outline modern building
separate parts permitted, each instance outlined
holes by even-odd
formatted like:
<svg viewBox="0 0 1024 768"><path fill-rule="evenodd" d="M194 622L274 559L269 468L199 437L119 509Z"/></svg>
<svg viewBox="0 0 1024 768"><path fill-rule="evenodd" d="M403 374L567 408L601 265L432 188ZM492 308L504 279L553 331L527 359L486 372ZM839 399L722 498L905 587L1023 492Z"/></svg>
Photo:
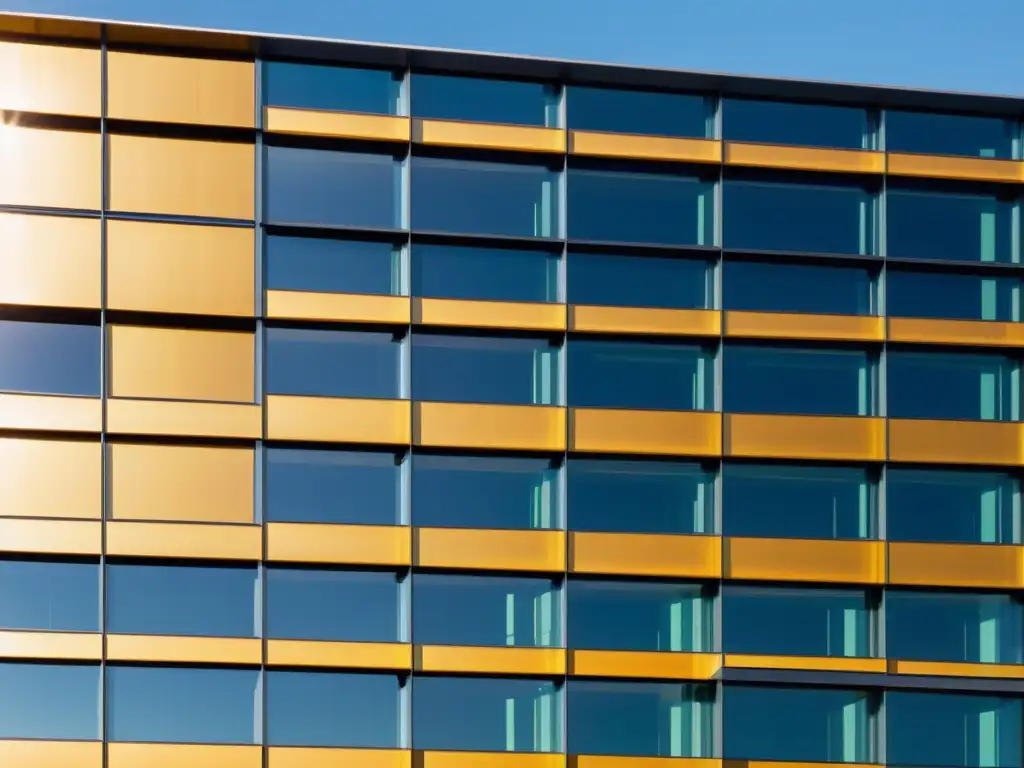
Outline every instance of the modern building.
<svg viewBox="0 0 1024 768"><path fill-rule="evenodd" d="M0 595L0 767L13 768L700 768L838 763L945 768L1021 768L1024 736L1020 391L1024 100L681 72L337 42L8 15L0 17Z"/></svg>

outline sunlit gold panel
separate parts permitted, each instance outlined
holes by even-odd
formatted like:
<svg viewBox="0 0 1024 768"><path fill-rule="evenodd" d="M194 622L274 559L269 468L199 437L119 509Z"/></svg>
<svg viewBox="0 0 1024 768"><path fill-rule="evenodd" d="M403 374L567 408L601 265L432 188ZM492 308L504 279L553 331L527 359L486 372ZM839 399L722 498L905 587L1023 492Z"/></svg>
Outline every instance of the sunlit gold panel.
<svg viewBox="0 0 1024 768"><path fill-rule="evenodd" d="M254 49L256 41L252 36L245 34L203 30L188 28L179 28L150 25L106 23L108 44L128 43L134 45L140 45L182 49L204 49L240 53L251 53Z"/></svg>
<svg viewBox="0 0 1024 768"><path fill-rule="evenodd" d="M303 523L266 523L268 560L276 561L364 565L407 566L411 561L411 529L406 526L343 525Z"/></svg>
<svg viewBox="0 0 1024 768"><path fill-rule="evenodd" d="M885 459L885 420L880 418L734 414L726 414L724 455L741 457L812 459L865 461Z"/></svg>
<svg viewBox="0 0 1024 768"><path fill-rule="evenodd" d="M411 136L410 118L406 117L385 115L324 111L309 109L274 107L266 107L264 114L264 131L272 133L377 141L408 142Z"/></svg>
<svg viewBox="0 0 1024 768"><path fill-rule="evenodd" d="M107 768L193 768L262 768L262 746L175 744L161 744L112 742L107 745L108 753Z"/></svg>
<svg viewBox="0 0 1024 768"><path fill-rule="evenodd" d="M889 457L891 461L930 463L1015 465L1024 463L1021 425L1014 423L987 421L942 421L899 419L888 419Z"/></svg>
<svg viewBox="0 0 1024 768"><path fill-rule="evenodd" d="M561 648L449 646L448 646L425 645L416 647L414 654L415 671L425 672L494 675L561 676L566 675L566 651Z"/></svg>
<svg viewBox="0 0 1024 768"><path fill-rule="evenodd" d="M569 307L569 330L584 332L603 333L717 337L721 330L721 313L716 310L692 310L574 305Z"/></svg>
<svg viewBox="0 0 1024 768"><path fill-rule="evenodd" d="M566 327L566 308L564 304L487 301L472 301L416 298L412 300L412 319L415 324L477 328L494 328L551 331L564 331Z"/></svg>
<svg viewBox="0 0 1024 768"><path fill-rule="evenodd" d="M101 551L102 526L99 521L7 519L0 517L0 551L7 552L35 554L82 555L99 555Z"/></svg>
<svg viewBox="0 0 1024 768"><path fill-rule="evenodd" d="M757 669L779 669L809 671L828 671L874 673L884 674L887 670L886 659L865 658L784 656L736 654L725 654L725 667Z"/></svg>
<svg viewBox="0 0 1024 768"><path fill-rule="evenodd" d="M889 542L889 582L893 584L976 588L981 587L1017 589L1024 587L1024 551L1022 547L980 544L958 544Z"/></svg>
<svg viewBox="0 0 1024 768"><path fill-rule="evenodd" d="M255 149L253 144L148 137L113 134L109 138L110 153L109 162L110 207L116 211L142 213L251 220L254 216Z"/></svg>
<svg viewBox="0 0 1024 768"><path fill-rule="evenodd" d="M111 349L110 353L111 395L115 397L154 398L249 403L254 401L255 335L247 332L195 330L115 325L109 327Z"/></svg>
<svg viewBox="0 0 1024 768"><path fill-rule="evenodd" d="M860 583L880 584L885 581L885 542L857 540L825 540L725 538L724 573L726 578L755 580Z"/></svg>
<svg viewBox="0 0 1024 768"><path fill-rule="evenodd" d="M407 643L377 643L277 640L267 640L267 664L272 666L341 668L409 671L412 667L412 646Z"/></svg>
<svg viewBox="0 0 1024 768"><path fill-rule="evenodd" d="M722 573L722 539L717 536L572 532L570 536L570 570L576 573L718 579Z"/></svg>
<svg viewBox="0 0 1024 768"><path fill-rule="evenodd" d="M285 396L268 396L267 403L267 439L287 441L309 441L390 445L408 445L411 437L411 403L405 400L361 399Z"/></svg>
<svg viewBox="0 0 1024 768"><path fill-rule="evenodd" d="M727 142L725 146L725 161L727 165L813 171L880 174L885 171L885 155L881 152L858 150L802 147L792 146Z"/></svg>
<svg viewBox="0 0 1024 768"><path fill-rule="evenodd" d="M99 661L102 657L102 646L103 636L97 633L30 632L26 631L0 631L0 658L54 659L59 660L92 660Z"/></svg>
<svg viewBox="0 0 1024 768"><path fill-rule="evenodd" d="M260 439L262 435L262 409L259 405L155 400L138 400L111 398L107 400L107 432L118 435L129 435Z"/></svg>
<svg viewBox="0 0 1024 768"><path fill-rule="evenodd" d="M0 177L0 205L96 210L101 207L101 136L97 133L4 126L0 128L0 166L4 169Z"/></svg>
<svg viewBox="0 0 1024 768"><path fill-rule="evenodd" d="M255 301L254 274L254 232L251 228L222 227L114 220L107 222L107 305L110 309L204 315L253 316Z"/></svg>
<svg viewBox="0 0 1024 768"><path fill-rule="evenodd" d="M100 116L101 99L100 54L99 49L11 42L0 42L0 69L4 74L0 82L0 110L92 117Z"/></svg>
<svg viewBox="0 0 1024 768"><path fill-rule="evenodd" d="M102 402L99 398L69 397L37 395L0 394L0 428L14 430L75 432L100 433L102 426Z"/></svg>
<svg viewBox="0 0 1024 768"><path fill-rule="evenodd" d="M889 339L893 341L919 343L956 344L987 346L1006 346L1015 347L1024 346L1024 324L1011 322L944 320L909 318L889 318Z"/></svg>
<svg viewBox="0 0 1024 768"><path fill-rule="evenodd" d="M253 127L255 119L255 64L250 61L231 61L109 51L107 55L107 117L140 121L239 127Z"/></svg>
<svg viewBox="0 0 1024 768"><path fill-rule="evenodd" d="M935 156L916 154L889 153L888 158L888 174L895 175L918 177L1000 182L1024 182L1024 164L1018 161L973 157Z"/></svg>
<svg viewBox="0 0 1024 768"><path fill-rule="evenodd" d="M567 757L567 768L723 768L723 761L715 758L679 758L639 757L582 755L571 755ZM734 761L743 763L742 768L753 765L752 761ZM737 765L733 768L741 768Z"/></svg>
<svg viewBox="0 0 1024 768"><path fill-rule="evenodd" d="M412 137L415 142L429 145L455 147L467 147L492 150L506 150L548 153L564 153L566 148L566 137L564 129L551 128L435 120L413 120Z"/></svg>
<svg viewBox="0 0 1024 768"><path fill-rule="evenodd" d="M242 525L134 522L120 522L110 521L106 523L107 542L106 553L113 556L195 559L214 559L259 561L262 556L262 531L259 525Z"/></svg>
<svg viewBox="0 0 1024 768"><path fill-rule="evenodd" d="M417 768L564 768L566 755L557 753L499 752L459 752L425 751L414 754L413 765Z"/></svg>
<svg viewBox="0 0 1024 768"><path fill-rule="evenodd" d="M262 641L257 638L206 637L143 635L126 635L107 633L107 658L112 661L129 662L149 662L256 665L262 664Z"/></svg>
<svg viewBox="0 0 1024 768"><path fill-rule="evenodd" d="M705 163L720 163L722 158L722 143L714 140L580 131L573 130L570 134L570 150L571 154L599 157Z"/></svg>
<svg viewBox="0 0 1024 768"><path fill-rule="evenodd" d="M498 530L431 528L415 528L413 543L413 564L422 567L440 568L551 572L565 571L565 532L554 530Z"/></svg>
<svg viewBox="0 0 1024 768"><path fill-rule="evenodd" d="M570 674L580 676L622 678L640 678L674 680L710 680L722 666L721 654L709 653L654 652L620 651L573 650L570 654Z"/></svg>
<svg viewBox="0 0 1024 768"><path fill-rule="evenodd" d="M103 768L103 743L97 742L17 740L0 740L0 764L7 768Z"/></svg>
<svg viewBox="0 0 1024 768"><path fill-rule="evenodd" d="M372 749L317 748L282 747L270 747L268 768L412 768L412 754L410 750Z"/></svg>
<svg viewBox="0 0 1024 768"><path fill-rule="evenodd" d="M519 406L426 402L413 403L413 441L419 446L518 450L561 451L565 449L566 417L565 408L549 406Z"/></svg>
<svg viewBox="0 0 1024 768"><path fill-rule="evenodd" d="M0 303L6 304L79 308L100 308L101 227L99 219L62 217L0 213Z"/></svg>
<svg viewBox="0 0 1024 768"><path fill-rule="evenodd" d="M921 676L943 676L989 678L994 679L1024 679L1024 665L1011 664L964 663L909 661L889 660L888 665L890 673Z"/></svg>
<svg viewBox="0 0 1024 768"><path fill-rule="evenodd" d="M2 437L0 441L0 465L5 469L0 474L0 514L15 517L101 518L101 482L102 476L101 447L99 441L72 441Z"/></svg>
<svg viewBox="0 0 1024 768"><path fill-rule="evenodd" d="M647 411L575 408L570 410L570 450L584 452L708 456L721 455L722 414L707 412Z"/></svg>
<svg viewBox="0 0 1024 768"><path fill-rule="evenodd" d="M266 293L266 317L275 319L392 324L397 325L408 325L411 320L410 298L403 296L329 293L271 290Z"/></svg>
<svg viewBox="0 0 1024 768"><path fill-rule="evenodd" d="M748 338L853 341L883 341L885 337L884 318L874 316L854 316L731 311L725 313L725 332L727 336Z"/></svg>

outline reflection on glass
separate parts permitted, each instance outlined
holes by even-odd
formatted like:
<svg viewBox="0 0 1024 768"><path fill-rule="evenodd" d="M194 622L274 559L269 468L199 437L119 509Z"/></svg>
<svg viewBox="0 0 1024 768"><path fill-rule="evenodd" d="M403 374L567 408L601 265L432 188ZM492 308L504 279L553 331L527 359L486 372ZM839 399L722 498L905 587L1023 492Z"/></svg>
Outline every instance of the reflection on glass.
<svg viewBox="0 0 1024 768"><path fill-rule="evenodd" d="M100 571L98 562L68 562L21 560L0 560L0 628L18 630L45 630L93 632L100 630Z"/></svg>
<svg viewBox="0 0 1024 768"><path fill-rule="evenodd" d="M874 149L873 129L869 121L867 110L863 108L816 104L725 98L722 102L723 139L734 141L851 149Z"/></svg>
<svg viewBox="0 0 1024 768"><path fill-rule="evenodd" d="M1021 282L1017 277L977 275L939 272L903 271L889 267L885 276L887 315L894 317L925 318L1017 322L1021 320L1020 302Z"/></svg>
<svg viewBox="0 0 1024 768"><path fill-rule="evenodd" d="M559 256L552 252L417 244L412 247L412 296L453 299L540 302L558 302Z"/></svg>
<svg viewBox="0 0 1024 768"><path fill-rule="evenodd" d="M267 236L265 250L267 290L276 290L368 294L401 294L401 251L389 243L306 237Z"/></svg>
<svg viewBox="0 0 1024 768"><path fill-rule="evenodd" d="M1019 411L1019 366L1014 359L995 354L971 354L892 351L888 354L886 374L888 415L898 418L956 419L1009 421L1017 420Z"/></svg>
<svg viewBox="0 0 1024 768"><path fill-rule="evenodd" d="M541 83L417 73L411 75L410 89L412 113L415 117L451 120L553 127L557 125L559 108L559 90L557 86Z"/></svg>
<svg viewBox="0 0 1024 768"><path fill-rule="evenodd" d="M723 302L725 310L860 315L870 315L876 312L874 271L865 267L857 267L736 260L729 259L723 262Z"/></svg>
<svg viewBox="0 0 1024 768"><path fill-rule="evenodd" d="M572 304L680 309L703 309L712 307L712 267L707 261L686 258L579 252L569 252L567 261L568 273L567 282L568 302Z"/></svg>
<svg viewBox="0 0 1024 768"><path fill-rule="evenodd" d="M266 330L266 387L269 394L362 398L401 398L400 373L401 344L391 333L362 331L333 331L290 328L271 328Z"/></svg>
<svg viewBox="0 0 1024 768"><path fill-rule="evenodd" d="M946 115L934 113L892 110L887 110L885 114L886 132L886 149L891 152L905 152L944 155L960 155L980 157L1009 159L1013 157L1013 148L1016 123L1002 118L961 115Z"/></svg>
<svg viewBox="0 0 1024 768"><path fill-rule="evenodd" d="M267 61L262 66L263 105L307 109L385 114L397 114L399 101L401 78L398 74L386 70Z"/></svg>
<svg viewBox="0 0 1024 768"><path fill-rule="evenodd" d="M16 663L2 662L0 666L0 739L96 740L100 738L100 665Z"/></svg>
<svg viewBox="0 0 1024 768"><path fill-rule="evenodd" d="M603 132L701 138L710 138L713 126L713 105L710 99L699 95L664 92L569 86L566 90L567 125L569 129Z"/></svg>
<svg viewBox="0 0 1024 768"><path fill-rule="evenodd" d="M0 320L0 357L4 362L0 375L0 391L72 395L95 397L100 396L100 326Z"/></svg>

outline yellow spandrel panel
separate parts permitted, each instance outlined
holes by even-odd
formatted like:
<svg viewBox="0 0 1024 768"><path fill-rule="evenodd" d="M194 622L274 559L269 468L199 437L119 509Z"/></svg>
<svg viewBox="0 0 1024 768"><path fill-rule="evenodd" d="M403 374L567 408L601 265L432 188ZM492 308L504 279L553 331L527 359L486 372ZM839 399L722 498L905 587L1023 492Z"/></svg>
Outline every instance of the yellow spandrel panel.
<svg viewBox="0 0 1024 768"><path fill-rule="evenodd" d="M264 132L321 137L397 142L409 142L411 134L410 121L408 117L276 107L266 107L264 114Z"/></svg>
<svg viewBox="0 0 1024 768"><path fill-rule="evenodd" d="M20 127L16 125L0 125L0 165L3 169L0 179L0 205L91 210L98 210L101 206L101 181L102 159L101 138L99 133Z"/></svg>
<svg viewBox="0 0 1024 768"><path fill-rule="evenodd" d="M261 526L245 525L171 523L107 521L106 526L106 553L111 556L252 561L258 561L262 558L263 542Z"/></svg>
<svg viewBox="0 0 1024 768"><path fill-rule="evenodd" d="M570 132L570 150L572 154L598 157L704 163L720 163L722 158L722 143L714 140L597 132L575 130Z"/></svg>
<svg viewBox="0 0 1024 768"><path fill-rule="evenodd" d="M548 331L564 331L566 327L566 309L565 304L488 301L474 301L415 298L412 302L412 321L417 324L439 326Z"/></svg>
<svg viewBox="0 0 1024 768"><path fill-rule="evenodd" d="M306 441L405 446L411 442L411 403L405 400L309 397L271 395L266 399L267 439L287 441Z"/></svg>
<svg viewBox="0 0 1024 768"><path fill-rule="evenodd" d="M411 561L412 533L408 526L345 525L277 522L265 524L267 539L267 559L271 561L391 566L408 566Z"/></svg>
<svg viewBox="0 0 1024 768"><path fill-rule="evenodd" d="M267 643L267 664L271 666L408 671L412 669L412 645L407 643L376 643L282 640L269 639Z"/></svg>
<svg viewBox="0 0 1024 768"><path fill-rule="evenodd" d="M549 406L525 406L424 402L413 403L413 443L421 446L516 450L561 451L565 449L566 413L564 408Z"/></svg>
<svg viewBox="0 0 1024 768"><path fill-rule="evenodd" d="M103 742L70 741L8 740L0 740L0 764L7 768L103 768Z"/></svg>
<svg viewBox="0 0 1024 768"><path fill-rule="evenodd" d="M262 746L140 743L111 742L108 746L107 768L262 768Z"/></svg>
<svg viewBox="0 0 1024 768"><path fill-rule="evenodd" d="M101 552L102 527L100 521L20 519L0 518L0 551L4 552L49 555L83 555L98 556Z"/></svg>
<svg viewBox="0 0 1024 768"><path fill-rule="evenodd" d="M785 656L772 655L726 654L724 661L726 667L753 669L779 669L809 671L831 671L885 674L887 670L887 663L886 659L868 658Z"/></svg>
<svg viewBox="0 0 1024 768"><path fill-rule="evenodd" d="M266 297L266 317L277 319L364 323L400 325L409 325L411 318L411 300L404 296L324 293L316 292L269 290Z"/></svg>
<svg viewBox="0 0 1024 768"><path fill-rule="evenodd" d="M906 419L888 419L888 448L890 460L897 462L998 465L1018 465L1024 463L1024 434L1019 423L987 421L941 421Z"/></svg>
<svg viewBox="0 0 1024 768"><path fill-rule="evenodd" d="M718 337L721 331L721 313L716 310L693 310L577 305L571 305L569 309L569 330L594 333L635 334L665 336L685 336Z"/></svg>
<svg viewBox="0 0 1024 768"><path fill-rule="evenodd" d="M978 544L956 544L888 542L889 569L888 580L890 584L921 586L1010 589L1024 588L1024 549L1018 546Z"/></svg>
<svg viewBox="0 0 1024 768"><path fill-rule="evenodd" d="M88 117L99 117L101 107L101 55L99 49L15 42L0 42L0 72L4 72L0 84L0 110Z"/></svg>
<svg viewBox="0 0 1024 768"><path fill-rule="evenodd" d="M235 438L254 440L260 439L262 435L263 412L261 406L243 404L156 400L140 400L108 398L106 420L108 434L117 435Z"/></svg>
<svg viewBox="0 0 1024 768"><path fill-rule="evenodd" d="M675 680L711 680L722 666L721 654L713 653L658 652L574 650L570 652L569 673L575 676Z"/></svg>
<svg viewBox="0 0 1024 768"><path fill-rule="evenodd" d="M102 451L98 440L77 441L4 437L0 441L0 465L5 468L0 474L0 514L13 517L39 517L100 519L101 513Z"/></svg>
<svg viewBox="0 0 1024 768"><path fill-rule="evenodd" d="M555 676L559 677L566 674L566 651L561 648L455 646L423 645L415 647L414 656L415 671L424 672L493 675Z"/></svg>
<svg viewBox="0 0 1024 768"><path fill-rule="evenodd" d="M204 664L257 665L262 664L262 641L256 638L204 637L144 635L127 635L107 633L107 659L112 661L129 662L186 663Z"/></svg>
<svg viewBox="0 0 1024 768"><path fill-rule="evenodd" d="M729 311L725 313L724 325L726 335L730 337L769 339L784 339L882 342L885 338L885 326L883 317L871 316L860 316Z"/></svg>
<svg viewBox="0 0 1024 768"><path fill-rule="evenodd" d="M580 452L649 454L687 456L717 456L721 454L722 414L707 412L645 411L586 408L572 408L570 412L569 442L570 450Z"/></svg>
<svg viewBox="0 0 1024 768"><path fill-rule="evenodd" d="M36 632L26 631L0 631L0 658L9 659L86 660L99 661L102 657L103 636L99 633Z"/></svg>
<svg viewBox="0 0 1024 768"><path fill-rule="evenodd" d="M564 531L550 530L501 530L434 528L415 528L413 542L413 565L430 568L471 569L546 572L561 572L565 570L566 548Z"/></svg>
<svg viewBox="0 0 1024 768"><path fill-rule="evenodd" d="M725 161L727 165L799 170L804 171L820 171L852 173L882 174L885 170L885 154L880 152L857 150L802 147L751 143L727 142L725 146Z"/></svg>
<svg viewBox="0 0 1024 768"><path fill-rule="evenodd" d="M268 751L269 757L268 768L412 768L412 752L408 750L282 747L270 747Z"/></svg>
<svg viewBox="0 0 1024 768"><path fill-rule="evenodd" d="M966 663L934 662L890 660L888 664L890 673L920 676L941 676L1020 680L1024 678L1024 665L1013 664Z"/></svg>
<svg viewBox="0 0 1024 768"><path fill-rule="evenodd" d="M712 758L668 758L646 757L642 758L618 756L572 755L567 757L567 768L723 768L724 761ZM751 764L750 761L734 761L743 763L743 768ZM731 768L741 768L738 764Z"/></svg>
<svg viewBox="0 0 1024 768"><path fill-rule="evenodd" d="M881 584L885 579L885 543L878 541L856 540L825 540L726 538L725 542L724 561L724 574L727 579L751 580Z"/></svg>
<svg viewBox="0 0 1024 768"><path fill-rule="evenodd" d="M717 536L637 534L583 532L571 532L570 537L570 571L574 573L718 579L722 573L722 538Z"/></svg>
<svg viewBox="0 0 1024 768"><path fill-rule="evenodd" d="M36 17L27 15L0 13L0 32L23 37L91 41L98 44L101 38L101 24L93 21L83 21L54 17Z"/></svg>
<svg viewBox="0 0 1024 768"><path fill-rule="evenodd" d="M929 344L959 344L977 346L998 346L1017 347L1024 346L1024 324L1012 322L949 320L891 317L888 322L889 326L889 340L894 341Z"/></svg>
<svg viewBox="0 0 1024 768"><path fill-rule="evenodd" d="M414 753L413 764L416 768L565 768L566 755L557 753L499 752L462 752L424 751Z"/></svg>
<svg viewBox="0 0 1024 768"><path fill-rule="evenodd" d="M0 394L0 428L11 430L74 432L87 433L99 433L102 428L102 402L100 398L10 394Z"/></svg>
<svg viewBox="0 0 1024 768"><path fill-rule="evenodd" d="M880 418L734 414L726 414L724 455L755 458L813 459L847 461L879 461L885 459L885 420Z"/></svg>
<svg viewBox="0 0 1024 768"><path fill-rule="evenodd" d="M455 147L547 153L564 153L566 146L566 134L564 129L436 120L413 120L412 137L415 142L429 145Z"/></svg>
<svg viewBox="0 0 1024 768"><path fill-rule="evenodd" d="M892 175L947 179L960 179L973 181L1019 183L1024 180L1024 163L1017 161L975 157L935 156L918 154L889 153L887 157L888 173Z"/></svg>

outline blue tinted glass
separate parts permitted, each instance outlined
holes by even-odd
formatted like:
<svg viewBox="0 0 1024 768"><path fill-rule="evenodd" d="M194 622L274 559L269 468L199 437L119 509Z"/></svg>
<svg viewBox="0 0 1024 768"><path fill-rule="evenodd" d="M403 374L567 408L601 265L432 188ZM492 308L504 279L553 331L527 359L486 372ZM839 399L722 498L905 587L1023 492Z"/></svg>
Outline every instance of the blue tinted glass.
<svg viewBox="0 0 1024 768"><path fill-rule="evenodd" d="M862 315L868 315L872 313L874 290L873 271L865 267L851 267L726 260L723 265L723 303L726 310Z"/></svg>
<svg viewBox="0 0 1024 768"><path fill-rule="evenodd" d="M885 114L887 150L893 152L907 152L944 155L961 155L981 157L1011 159L1013 154L1013 140L1016 124L1012 121L999 118L888 110Z"/></svg>
<svg viewBox="0 0 1024 768"><path fill-rule="evenodd" d="M266 221L273 223L344 226L389 229L400 227L400 211L401 165L390 155L272 146L266 147L265 188Z"/></svg>
<svg viewBox="0 0 1024 768"><path fill-rule="evenodd" d="M470 678L418 677L413 687L412 702L412 748L419 750L458 750L488 752L558 752L561 748L561 692L554 683L542 680Z"/></svg>
<svg viewBox="0 0 1024 768"><path fill-rule="evenodd" d="M0 560L0 628L69 631L100 631L100 570L97 562L72 562Z"/></svg>
<svg viewBox="0 0 1024 768"><path fill-rule="evenodd" d="M366 294L400 294L400 251L388 243L312 238L269 236L266 241L265 255L267 274L267 290L306 291Z"/></svg>
<svg viewBox="0 0 1024 768"><path fill-rule="evenodd" d="M723 235L725 248L836 254L873 254L875 250L875 204L871 195L864 188L853 186L753 182L726 179L723 190Z"/></svg>
<svg viewBox="0 0 1024 768"><path fill-rule="evenodd" d="M867 111L863 108L727 98L722 100L723 139L735 141L856 149L870 149L871 145Z"/></svg>
<svg viewBox="0 0 1024 768"><path fill-rule="evenodd" d="M728 536L778 538L851 539L870 538L875 527L875 487L866 469L807 466L761 465L728 465L723 466L722 511L723 533Z"/></svg>
<svg viewBox="0 0 1024 768"><path fill-rule="evenodd" d="M394 454L358 451L298 450L274 448L267 450L265 504L265 513L267 521L391 525L398 524L399 514L401 470Z"/></svg>
<svg viewBox="0 0 1024 768"><path fill-rule="evenodd" d="M266 688L267 708L267 742L272 746L341 747L360 748L401 748L401 702L398 678L392 675L339 673L303 671L298 672L272 671L267 674Z"/></svg>
<svg viewBox="0 0 1024 768"><path fill-rule="evenodd" d="M571 168L568 172L568 237L573 240L680 245L712 245L712 227L714 204L714 184L696 177L665 173L632 173Z"/></svg>
<svg viewBox="0 0 1024 768"><path fill-rule="evenodd" d="M886 378L888 415L895 418L1016 420L1019 406L1019 387L1016 361L1000 355L927 353L892 351L887 358Z"/></svg>
<svg viewBox="0 0 1024 768"><path fill-rule="evenodd" d="M413 296L458 299L539 302L558 302L558 278L559 256L550 252L503 249L474 248L442 245L415 245L412 250L412 292Z"/></svg>
<svg viewBox="0 0 1024 768"><path fill-rule="evenodd" d="M400 366L401 346L390 333L334 331L272 328L266 331L267 354L266 369L268 393L313 396L363 398L400 398Z"/></svg>
<svg viewBox="0 0 1024 768"><path fill-rule="evenodd" d="M519 237L559 237L558 189L559 173L543 165L520 163L500 163L420 157L413 157L411 175L412 227L418 230Z"/></svg>
<svg viewBox="0 0 1024 768"><path fill-rule="evenodd" d="M556 125L558 97L557 87L540 83L412 73L410 87L412 114L417 117L480 122L551 126Z"/></svg>
<svg viewBox="0 0 1024 768"><path fill-rule="evenodd" d="M725 412L742 413L833 415L869 415L873 414L874 368L870 354L861 350L833 349L809 349L727 346L724 351L723 378L723 408Z"/></svg>
<svg viewBox="0 0 1024 768"><path fill-rule="evenodd" d="M704 138L709 136L711 108L704 96L675 93L597 88L571 86L566 89L567 124L570 129L632 134L641 134Z"/></svg>
<svg viewBox="0 0 1024 768"><path fill-rule="evenodd" d="M938 193L895 189L890 186L886 195L886 248L889 257L940 260L995 262L1017 262L1020 255L1014 245L1013 226L1013 203L991 195Z"/></svg>
<svg viewBox="0 0 1024 768"><path fill-rule="evenodd" d="M463 457L414 455L412 461L412 523L417 526L467 528L525 529L558 527L559 472L546 459Z"/></svg>
<svg viewBox="0 0 1024 768"><path fill-rule="evenodd" d="M677 462L621 461L572 459L567 464L569 529L579 531L682 534L711 533L714 479L712 474L697 464Z"/></svg>
<svg viewBox="0 0 1024 768"><path fill-rule="evenodd" d="M702 309L710 307L711 297L710 281L711 269L707 261L692 259L614 254L570 252L568 256L568 275L567 280L568 302L572 304L643 307L673 309Z"/></svg>
<svg viewBox="0 0 1024 768"><path fill-rule="evenodd" d="M210 567L112 564L107 566L107 631L115 633L252 637L257 634L255 610L257 571L255 567Z"/></svg>
<svg viewBox="0 0 1024 768"><path fill-rule="evenodd" d="M109 666L107 670L107 736L110 741L186 743L224 743L247 744L258 743L258 722L255 697L260 671L253 669L225 669L182 667L149 667Z"/></svg>
<svg viewBox="0 0 1024 768"><path fill-rule="evenodd" d="M310 109L387 114L397 114L401 80L391 71L270 61L264 63L262 78L264 105Z"/></svg>
<svg viewBox="0 0 1024 768"><path fill-rule="evenodd" d="M19 392L89 396L100 396L100 326L12 321L0 320L0 357L4 362L0 376L0 390Z"/></svg>
<svg viewBox="0 0 1024 768"><path fill-rule="evenodd" d="M900 271L889 267L885 277L887 315L896 317L1008 321L1020 321L1020 279L1013 277L976 275L953 273L929 273L917 271Z"/></svg>
<svg viewBox="0 0 1024 768"><path fill-rule="evenodd" d="M0 663L0 738L9 739L93 740L100 738L100 666L9 663Z"/></svg>

